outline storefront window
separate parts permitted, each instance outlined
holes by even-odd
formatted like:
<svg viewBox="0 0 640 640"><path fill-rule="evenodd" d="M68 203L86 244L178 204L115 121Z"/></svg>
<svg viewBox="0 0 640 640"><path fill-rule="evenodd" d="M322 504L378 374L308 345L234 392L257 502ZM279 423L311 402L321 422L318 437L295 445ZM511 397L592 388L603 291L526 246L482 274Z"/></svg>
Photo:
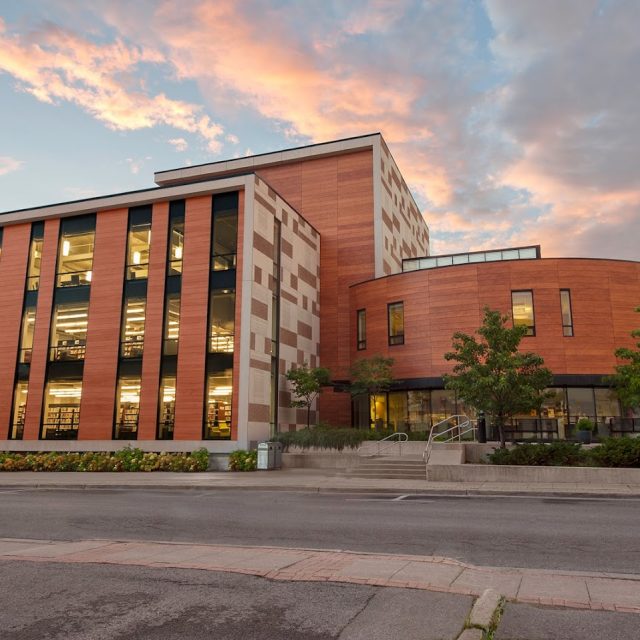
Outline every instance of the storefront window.
<svg viewBox="0 0 640 640"><path fill-rule="evenodd" d="M231 435L232 384L232 374L231 369L223 372L208 374L207 379L206 414L205 439L230 439Z"/></svg>
<svg viewBox="0 0 640 640"><path fill-rule="evenodd" d="M134 224L130 224L128 236L127 261L127 280L148 278L149 257L150 253L151 221Z"/></svg>
<svg viewBox="0 0 640 640"><path fill-rule="evenodd" d="M392 392L388 394L388 423L387 428L397 432L407 432L409 420L407 405L407 391L400 392Z"/></svg>
<svg viewBox="0 0 640 640"><path fill-rule="evenodd" d="M92 279L92 269L95 231L89 231L80 233L62 232L58 256L57 287L63 287L89 285Z"/></svg>
<svg viewBox="0 0 640 640"><path fill-rule="evenodd" d="M579 418L584 417L595 420L595 408L593 388L576 388L568 387L567 392L569 415L569 421L572 425L576 423Z"/></svg>
<svg viewBox="0 0 640 640"><path fill-rule="evenodd" d="M88 315L88 302L80 302L78 303L65 303L55 305L52 326L50 360L54 361L69 360L83 360L85 355Z"/></svg>
<svg viewBox="0 0 640 640"><path fill-rule="evenodd" d="M387 428L387 393L372 395L370 397L370 423L372 427L377 430L383 430Z"/></svg>
<svg viewBox="0 0 640 640"><path fill-rule="evenodd" d="M165 440L169 440L173 439L173 435L175 418L176 376L163 376L160 385L160 409L158 429L158 439Z"/></svg>
<svg viewBox="0 0 640 640"><path fill-rule="evenodd" d="M124 303L122 323L121 349L120 353L123 358L137 358L142 357L144 344L145 316L146 310L146 299L142 298L127 298Z"/></svg>
<svg viewBox="0 0 640 640"><path fill-rule="evenodd" d="M34 335L36 312L36 307L28 307L24 309L22 321L19 356L19 362L27 364L31 362Z"/></svg>
<svg viewBox="0 0 640 640"><path fill-rule="evenodd" d="M119 378L118 382L116 400L116 418L114 438L127 440L136 439L137 435L140 401L141 380L139 376L124 376Z"/></svg>
<svg viewBox="0 0 640 640"><path fill-rule="evenodd" d="M410 427L411 431L427 431L431 425L431 395L429 390L421 390L417 391L407 391L407 407L409 418Z"/></svg>
<svg viewBox="0 0 640 640"><path fill-rule="evenodd" d="M15 388L14 399L13 412L10 439L22 439L23 435L25 420L28 385L28 381L18 381Z"/></svg>
<svg viewBox="0 0 640 640"><path fill-rule="evenodd" d="M48 382L45 392L45 398L43 418L43 439L77 439L79 423L80 405L82 390L82 381L57 381L53 380Z"/></svg>
<svg viewBox="0 0 640 640"><path fill-rule="evenodd" d="M455 394L453 391L445 390L434 390L431 392L432 414L432 420L434 425L457 413L456 408Z"/></svg>
<svg viewBox="0 0 640 640"><path fill-rule="evenodd" d="M235 290L213 290L210 296L209 319L209 353L232 353L234 349L235 302Z"/></svg>

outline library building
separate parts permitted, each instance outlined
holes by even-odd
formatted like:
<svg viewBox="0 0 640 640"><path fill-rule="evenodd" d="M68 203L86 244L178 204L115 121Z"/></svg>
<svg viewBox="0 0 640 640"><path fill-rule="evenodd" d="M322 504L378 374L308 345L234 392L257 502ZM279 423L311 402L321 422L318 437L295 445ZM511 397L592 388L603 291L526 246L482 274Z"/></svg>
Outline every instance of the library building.
<svg viewBox="0 0 640 640"><path fill-rule="evenodd" d="M640 415L624 410L605 381L616 365L615 348L635 345L629 333L640 324L634 308L640 304L640 262L597 258L544 258L538 245L447 255L430 255L429 229L381 134L370 135L155 173L154 188L0 213L0 450L113 450L132 442L148 451L187 451L204 446L213 454L251 447L277 433L306 426L306 410L291 408L292 393L285 373L301 363L329 368L333 383L313 406L312 421L368 429L423 430L451 415L474 413L443 387L442 375L453 368L444 358L455 330L473 334L482 323L483 307L497 309L528 329L521 348L540 354L554 375L553 389L540 415L514 418L509 433L516 440L544 433L553 438L569 438L578 417L589 416L604 434L640 432ZM376 355L392 357L395 383L387 393L353 398L348 390L350 368L356 360Z"/></svg>

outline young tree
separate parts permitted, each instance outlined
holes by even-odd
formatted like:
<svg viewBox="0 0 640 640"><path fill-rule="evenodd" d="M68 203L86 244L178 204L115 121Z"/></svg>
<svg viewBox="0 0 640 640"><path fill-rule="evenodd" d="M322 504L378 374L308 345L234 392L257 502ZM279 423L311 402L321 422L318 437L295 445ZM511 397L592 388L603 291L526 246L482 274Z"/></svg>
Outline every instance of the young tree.
<svg viewBox="0 0 640 640"><path fill-rule="evenodd" d="M322 387L330 384L330 370L320 367L310 368L306 362L296 368L291 368L286 374L287 380L291 383L293 394L297 398L290 403L292 407L307 408L307 429L310 425L310 414L311 406L316 397L321 393Z"/></svg>
<svg viewBox="0 0 640 640"><path fill-rule="evenodd" d="M543 366L543 358L536 354L519 352L518 347L527 330L524 326L507 327L508 316L501 316L500 312L485 307L483 324L477 331L479 338L458 332L453 335L453 351L445 353L445 360L456 362L452 374L444 376L446 388L454 390L462 400L493 417L498 427L501 447L505 447L504 427L506 420L517 414L540 408L544 395L544 389L552 383L552 372Z"/></svg>
<svg viewBox="0 0 640 640"><path fill-rule="evenodd" d="M374 425L377 419L375 396L388 390L393 382L392 368L394 360L391 358L386 358L380 355L376 355L369 358L363 358L356 361L352 366L350 372L352 382L351 385L351 393L355 396L365 393L374 396Z"/></svg>
<svg viewBox="0 0 640 640"><path fill-rule="evenodd" d="M628 362L615 366L616 373L608 378L611 385L616 391L619 398L624 408L633 408L640 407L640 341L638 341L635 348L618 348L615 352L616 358ZM636 329L631 332L631 336L640 340L640 329ZM640 307L636 307L635 311L640 313Z"/></svg>

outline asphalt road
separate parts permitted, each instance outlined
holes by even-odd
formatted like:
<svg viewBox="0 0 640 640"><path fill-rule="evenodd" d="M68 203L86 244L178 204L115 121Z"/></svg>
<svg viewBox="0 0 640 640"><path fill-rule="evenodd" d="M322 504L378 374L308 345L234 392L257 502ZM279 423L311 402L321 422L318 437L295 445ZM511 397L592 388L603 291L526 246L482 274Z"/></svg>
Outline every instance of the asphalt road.
<svg viewBox="0 0 640 640"><path fill-rule="evenodd" d="M90 538L131 539L338 549L392 553L446 556L481 565L630 573L640 573L640 499L572 499L517 497L435 497L395 500L390 496L244 491L223 491L131 489L125 490L27 490L0 490L0 537L73 540Z"/></svg>

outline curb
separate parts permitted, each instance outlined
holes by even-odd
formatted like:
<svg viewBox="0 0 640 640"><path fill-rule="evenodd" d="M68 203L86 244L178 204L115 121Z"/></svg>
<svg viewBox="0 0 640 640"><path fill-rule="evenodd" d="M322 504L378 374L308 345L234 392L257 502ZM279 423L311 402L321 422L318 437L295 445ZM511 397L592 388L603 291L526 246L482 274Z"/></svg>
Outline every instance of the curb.
<svg viewBox="0 0 640 640"><path fill-rule="evenodd" d="M458 638L458 640L481 640L491 638L496 630L502 614L505 602L505 597L492 589L486 589L477 599L473 605L463 631Z"/></svg>

